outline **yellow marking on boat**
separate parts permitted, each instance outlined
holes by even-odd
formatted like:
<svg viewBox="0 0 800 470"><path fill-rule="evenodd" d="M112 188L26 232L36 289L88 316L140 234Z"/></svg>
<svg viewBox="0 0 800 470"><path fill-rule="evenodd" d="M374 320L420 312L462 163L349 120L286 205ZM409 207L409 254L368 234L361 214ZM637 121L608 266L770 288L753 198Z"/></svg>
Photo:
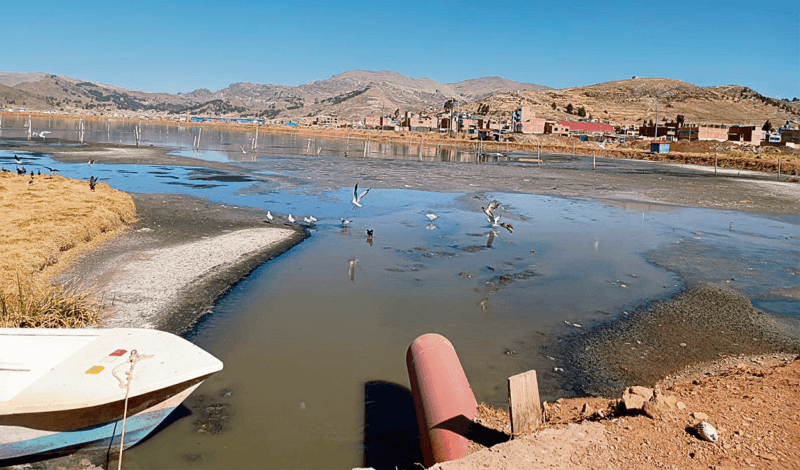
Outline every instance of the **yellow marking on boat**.
<svg viewBox="0 0 800 470"><path fill-rule="evenodd" d="M85 372L85 374L99 374L105 368L102 366L97 366L97 365L92 367Z"/></svg>

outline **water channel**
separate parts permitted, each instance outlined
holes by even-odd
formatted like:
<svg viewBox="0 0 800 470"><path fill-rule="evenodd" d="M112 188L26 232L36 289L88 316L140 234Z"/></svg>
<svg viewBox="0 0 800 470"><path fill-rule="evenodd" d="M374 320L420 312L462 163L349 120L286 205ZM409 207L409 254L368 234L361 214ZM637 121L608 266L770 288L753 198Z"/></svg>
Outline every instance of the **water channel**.
<svg viewBox="0 0 800 470"><path fill-rule="evenodd" d="M701 248L708 259L726 259L729 267L702 274L720 280L737 278L737 288L784 315L798 315L797 302L770 298L770 289L796 287L799 224L797 218L652 204L612 203L529 194L449 192L398 187L372 189L358 211L351 208L352 187L305 178L320 161L338 165L346 152L364 152L365 142L291 135L260 135L254 151L255 133L203 128L198 147L199 128L142 123L139 144L169 146L179 155L238 164L251 175L282 176L298 184L270 185L255 177L228 178L225 172L153 165L67 164L53 161L47 153L17 153L33 167L57 166L65 177L88 178L90 172L117 189L134 192L178 192L201 196L226 205L260 207L278 214L313 215L319 219L308 240L253 272L230 292L186 336L225 362L225 370L211 377L185 404L193 414L176 420L125 454L125 468L349 468L381 462L370 443L394 435L396 445L417 430L410 413L405 353L412 339L429 332L442 333L454 344L478 401L504 407L507 400L506 377L531 369L537 369L543 400L569 395L562 369L570 369L557 349L558 337L625 315L642 304L676 294L688 281L648 261L652 253L665 253L682 243ZM372 143L369 150L375 174L388 174L401 162L447 162L440 165L461 165L476 161L475 150ZM84 140L135 144L135 123L123 121L85 121ZM78 140L79 120L33 119L34 130L52 129L46 138ZM503 219L513 223L514 232L490 227L479 207L493 198L501 202ZM23 118L4 116L0 137L25 139ZM201 410L217 413L215 432L198 433ZM344 166L366 188L371 180L350 167ZM0 162L10 169L11 153L0 150ZM370 244L364 235L367 227L376 232ZM340 217L354 220L343 228Z"/></svg>

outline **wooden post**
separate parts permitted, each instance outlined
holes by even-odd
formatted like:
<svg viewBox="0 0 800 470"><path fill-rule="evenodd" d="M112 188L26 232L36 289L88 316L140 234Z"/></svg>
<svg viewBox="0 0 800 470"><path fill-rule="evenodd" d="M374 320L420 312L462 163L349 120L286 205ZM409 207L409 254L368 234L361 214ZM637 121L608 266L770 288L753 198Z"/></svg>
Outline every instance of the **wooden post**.
<svg viewBox="0 0 800 470"><path fill-rule="evenodd" d="M509 413L511 418L512 436L514 436L536 430L542 422L542 410L538 386L537 376L535 369L530 371L515 375L508 378Z"/></svg>
<svg viewBox="0 0 800 470"><path fill-rule="evenodd" d="M778 169L777 180L780 181L781 169L781 157L779 157L778 165Z"/></svg>
<svg viewBox="0 0 800 470"><path fill-rule="evenodd" d="M419 151L419 159L422 160L423 158L423 152L424 136L421 135Z"/></svg>
<svg viewBox="0 0 800 470"><path fill-rule="evenodd" d="M718 157L716 153L715 154L715 158L714 173L715 177L717 174L717 159Z"/></svg>
<svg viewBox="0 0 800 470"><path fill-rule="evenodd" d="M596 156L594 151L593 154L593 171L596 170Z"/></svg>

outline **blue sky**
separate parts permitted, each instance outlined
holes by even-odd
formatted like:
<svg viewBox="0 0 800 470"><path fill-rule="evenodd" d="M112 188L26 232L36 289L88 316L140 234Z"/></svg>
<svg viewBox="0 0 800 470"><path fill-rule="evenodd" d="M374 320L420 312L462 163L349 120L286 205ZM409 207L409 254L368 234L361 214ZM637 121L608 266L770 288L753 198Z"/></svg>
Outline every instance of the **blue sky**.
<svg viewBox="0 0 800 470"><path fill-rule="evenodd" d="M47 72L144 91L176 93L202 88L217 90L236 82L247 82L295 85L328 78L351 69L392 70L414 78L426 77L445 83L497 75L513 80L559 88L587 85L635 76L672 78L704 86L735 84L747 86L765 95L783 98L800 97L800 1L751 2L737 1L651 2L640 6L625 2L448 1L272 1L54 1L43 0L31 5L20 2L0 7L0 72Z"/></svg>

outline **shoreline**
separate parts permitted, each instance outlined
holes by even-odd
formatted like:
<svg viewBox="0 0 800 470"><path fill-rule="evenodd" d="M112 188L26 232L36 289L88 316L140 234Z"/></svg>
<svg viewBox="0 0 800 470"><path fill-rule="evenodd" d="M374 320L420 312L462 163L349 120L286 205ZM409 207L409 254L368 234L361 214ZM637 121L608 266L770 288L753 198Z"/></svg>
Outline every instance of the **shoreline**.
<svg viewBox="0 0 800 470"><path fill-rule="evenodd" d="M59 282L67 283L78 280L103 292L102 304L107 315L102 317L100 327L136 327L153 328L178 334L188 331L204 315L211 311L216 301L256 268L294 247L310 235L300 227L271 226L263 222L265 212L259 209L223 206L197 197L172 194L132 194L139 219L130 229L95 249L79 256L54 279Z"/></svg>

